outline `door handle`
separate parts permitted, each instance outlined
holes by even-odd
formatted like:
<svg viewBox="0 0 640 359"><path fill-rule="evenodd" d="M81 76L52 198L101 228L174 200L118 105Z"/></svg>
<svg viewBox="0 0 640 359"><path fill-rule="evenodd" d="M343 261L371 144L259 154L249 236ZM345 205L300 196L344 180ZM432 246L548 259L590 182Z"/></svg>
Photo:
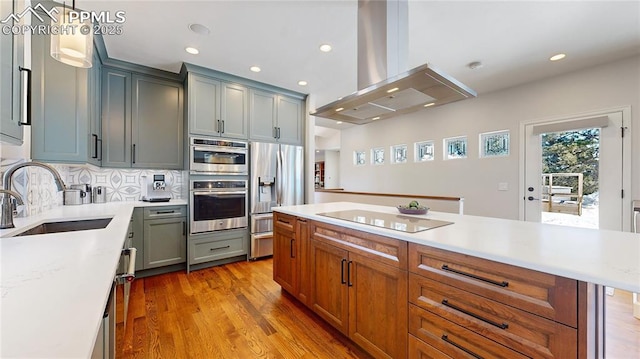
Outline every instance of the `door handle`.
<svg viewBox="0 0 640 359"><path fill-rule="evenodd" d="M31 69L28 69L23 67L19 67L19 71L25 71L27 74L27 86L26 103L27 107L26 114L26 122L19 122L19 125L25 125L29 126L32 125L32 106L31 102L32 86L32 73Z"/></svg>
<svg viewBox="0 0 640 359"><path fill-rule="evenodd" d="M102 159L103 150L102 149L102 140L100 139L98 139L97 142L100 142L100 146L95 147L100 149L100 154L98 160L99 161L103 160Z"/></svg>
<svg viewBox="0 0 640 359"><path fill-rule="evenodd" d="M534 200L538 201L541 199L537 198L536 198L532 196L528 196L526 199L529 201L534 201Z"/></svg>
<svg viewBox="0 0 640 359"><path fill-rule="evenodd" d="M98 135L94 134L90 135L94 138L94 154L90 157L96 159L98 158Z"/></svg>
<svg viewBox="0 0 640 359"><path fill-rule="evenodd" d="M225 122L223 119L221 122L221 131L219 132L224 133L225 131Z"/></svg>
<svg viewBox="0 0 640 359"><path fill-rule="evenodd" d="M341 284L345 284L347 283L344 276L344 270L346 259L342 259L341 262Z"/></svg>
<svg viewBox="0 0 640 359"><path fill-rule="evenodd" d="M135 163L135 158L136 146L137 145L133 144L132 149L132 163L136 164Z"/></svg>
<svg viewBox="0 0 640 359"><path fill-rule="evenodd" d="M353 285L352 281L351 280L351 266L353 262L354 261L348 261L347 266L347 278L348 284L347 282L348 287L352 287Z"/></svg>

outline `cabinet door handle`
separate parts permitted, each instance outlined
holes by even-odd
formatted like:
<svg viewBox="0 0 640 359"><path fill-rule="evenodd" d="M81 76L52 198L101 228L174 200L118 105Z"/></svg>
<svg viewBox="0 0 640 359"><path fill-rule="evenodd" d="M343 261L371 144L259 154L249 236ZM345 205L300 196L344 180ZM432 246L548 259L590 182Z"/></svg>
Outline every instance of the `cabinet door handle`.
<svg viewBox="0 0 640 359"><path fill-rule="evenodd" d="M277 138L280 139L281 135L281 128L279 127L277 127Z"/></svg>
<svg viewBox="0 0 640 359"><path fill-rule="evenodd" d="M453 345L453 346L478 359L484 359L483 357L477 354L455 342L449 339L447 334L442 334L441 339L447 343Z"/></svg>
<svg viewBox="0 0 640 359"><path fill-rule="evenodd" d="M184 221L182 222L183 226L183 236L187 235L186 234L186 222Z"/></svg>
<svg viewBox="0 0 640 359"><path fill-rule="evenodd" d="M220 133L221 131L221 121L219 120L217 120L216 132Z"/></svg>
<svg viewBox="0 0 640 359"><path fill-rule="evenodd" d="M98 157L98 137L96 134L92 134L92 136L94 140L94 153L91 158L97 159Z"/></svg>
<svg viewBox="0 0 640 359"><path fill-rule="evenodd" d="M346 282L344 274L345 274L344 271L345 264L347 261L346 259L342 259L341 262L341 284L345 284L348 282Z"/></svg>
<svg viewBox="0 0 640 359"><path fill-rule="evenodd" d="M221 122L221 131L219 132L224 133L225 131L225 122L223 119Z"/></svg>
<svg viewBox="0 0 640 359"><path fill-rule="evenodd" d="M482 277L469 273L450 268L447 264L443 264L441 268L446 271L452 272L458 274L471 278L485 282L491 284L502 287L506 287L509 285L508 281L503 281L501 282L486 278Z"/></svg>
<svg viewBox="0 0 640 359"><path fill-rule="evenodd" d="M26 122L19 122L19 125L24 125L28 126L32 125L32 103L31 99L32 91L32 73L31 69L28 69L23 67L19 67L19 71L25 71L27 74L27 87L26 102L27 106L26 115Z"/></svg>
<svg viewBox="0 0 640 359"><path fill-rule="evenodd" d="M230 248L230 245L226 245L228 246L214 248L210 248L210 251L220 250L222 249L226 249Z"/></svg>
<svg viewBox="0 0 640 359"><path fill-rule="evenodd" d="M134 144L133 143L132 150L132 163L136 164L134 163L136 162L135 159L136 145Z"/></svg>
<svg viewBox="0 0 640 359"><path fill-rule="evenodd" d="M293 239L290 239L290 258L295 258L294 247L295 239L291 238Z"/></svg>
<svg viewBox="0 0 640 359"><path fill-rule="evenodd" d="M347 266L347 273L348 287L352 287L353 285L352 281L351 280L351 266L353 262L354 261L348 261Z"/></svg>
<svg viewBox="0 0 640 359"><path fill-rule="evenodd" d="M485 318L479 315L472 313L457 306L449 303L448 299L444 298L446 299L442 299L441 303L446 306L453 309L482 321L499 328L505 330L510 326L506 323L501 323L501 324L491 320Z"/></svg>
<svg viewBox="0 0 640 359"><path fill-rule="evenodd" d="M276 138L277 138L277 127L274 126L273 129L273 137Z"/></svg>
<svg viewBox="0 0 640 359"><path fill-rule="evenodd" d="M134 234L134 232L129 232L128 238L133 238Z"/></svg>
<svg viewBox="0 0 640 359"><path fill-rule="evenodd" d="M96 148L99 148L100 152L100 154L98 160L99 161L103 160L102 159L103 150L102 149L102 141L103 140L99 139L96 141L100 143L100 145Z"/></svg>

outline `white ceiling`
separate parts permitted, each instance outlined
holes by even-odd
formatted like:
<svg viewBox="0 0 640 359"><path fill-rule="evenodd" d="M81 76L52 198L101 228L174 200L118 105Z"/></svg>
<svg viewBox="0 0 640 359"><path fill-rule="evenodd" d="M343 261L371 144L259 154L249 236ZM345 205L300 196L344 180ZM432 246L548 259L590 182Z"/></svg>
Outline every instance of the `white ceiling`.
<svg viewBox="0 0 640 359"><path fill-rule="evenodd" d="M122 35L104 36L109 57L176 72L183 61L313 95L311 106L318 107L356 91L356 36L357 0L218 1L190 0L183 1L149 0L128 1L78 0L76 6L90 10L115 12L121 9L127 13ZM409 68L430 63L477 91L479 95L640 53L640 1L439 1L409 0ZM189 31L188 24L201 23L211 30L210 35L200 35ZM547 61L550 56L560 52L567 53L566 59L558 62ZM317 124L340 129L333 120L317 119ZM333 45L333 52L323 53L317 49L322 42ZM474 71L465 66L472 61L481 61L485 66ZM183 50L187 45L200 49L200 55L190 55ZM248 68L254 65L262 67L261 73L253 73ZM299 80L308 80L308 87L296 85Z"/></svg>

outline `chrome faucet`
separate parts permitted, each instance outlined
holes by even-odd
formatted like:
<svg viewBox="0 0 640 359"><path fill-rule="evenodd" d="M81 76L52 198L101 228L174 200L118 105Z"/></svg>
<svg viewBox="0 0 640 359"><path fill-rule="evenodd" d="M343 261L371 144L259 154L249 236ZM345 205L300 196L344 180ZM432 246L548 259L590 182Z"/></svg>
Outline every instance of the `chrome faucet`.
<svg viewBox="0 0 640 359"><path fill-rule="evenodd" d="M26 162L20 163L8 169L3 176L3 183L4 189L0 191L0 193L4 193L2 204L2 215L0 219L0 229L14 228L13 219L13 207L11 201L11 196L15 197L20 205L24 203L20 195L13 191L11 191L11 183L13 174L18 170L24 167L33 166L42 168L48 171L53 175L55 184L56 184L58 191L62 191L66 188L60 175L55 168L47 164L39 162L35 162Z"/></svg>

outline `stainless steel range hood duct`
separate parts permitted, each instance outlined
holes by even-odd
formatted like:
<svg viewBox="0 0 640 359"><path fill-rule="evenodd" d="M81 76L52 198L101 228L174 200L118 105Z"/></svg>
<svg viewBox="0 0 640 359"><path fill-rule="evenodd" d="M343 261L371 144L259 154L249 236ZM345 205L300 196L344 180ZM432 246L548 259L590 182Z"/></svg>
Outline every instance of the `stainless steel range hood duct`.
<svg viewBox="0 0 640 359"><path fill-rule="evenodd" d="M339 100L318 108L312 115L355 124L363 124L378 120L387 119L427 108L478 96L474 91L431 65L426 64L405 72L407 67L408 45L408 7L407 0L358 0L358 86L360 90Z"/></svg>

